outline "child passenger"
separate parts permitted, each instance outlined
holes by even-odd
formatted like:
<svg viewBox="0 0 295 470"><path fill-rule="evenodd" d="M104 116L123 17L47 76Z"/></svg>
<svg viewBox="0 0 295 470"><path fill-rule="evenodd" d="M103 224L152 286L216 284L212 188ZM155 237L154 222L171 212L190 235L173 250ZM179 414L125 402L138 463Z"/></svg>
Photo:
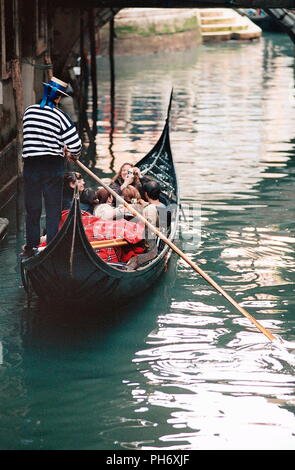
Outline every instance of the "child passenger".
<svg viewBox="0 0 295 470"><path fill-rule="evenodd" d="M113 205L114 199L112 195L104 188L99 188L96 193L96 199L98 200L98 204L94 208L93 215L100 218L108 220L118 219L124 217L124 207L121 205L115 208Z"/></svg>

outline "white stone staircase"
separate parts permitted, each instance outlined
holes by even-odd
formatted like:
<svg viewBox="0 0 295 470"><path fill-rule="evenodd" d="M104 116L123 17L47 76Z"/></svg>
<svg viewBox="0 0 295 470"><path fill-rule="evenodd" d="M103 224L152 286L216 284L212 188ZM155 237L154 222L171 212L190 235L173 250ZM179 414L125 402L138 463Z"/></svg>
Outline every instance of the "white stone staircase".
<svg viewBox="0 0 295 470"><path fill-rule="evenodd" d="M249 40L259 38L263 31L247 17L240 14L235 10L228 8L199 8L199 17L203 41L212 41L236 39L239 40Z"/></svg>

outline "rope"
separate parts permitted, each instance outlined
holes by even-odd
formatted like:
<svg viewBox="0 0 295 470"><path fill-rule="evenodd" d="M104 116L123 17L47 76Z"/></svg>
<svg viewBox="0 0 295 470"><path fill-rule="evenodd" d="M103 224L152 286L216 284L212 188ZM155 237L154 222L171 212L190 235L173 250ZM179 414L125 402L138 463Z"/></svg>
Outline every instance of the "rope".
<svg viewBox="0 0 295 470"><path fill-rule="evenodd" d="M74 248L76 234L77 218L77 216L76 218L77 212L77 201L79 197L78 186L76 181L75 185L73 197L75 206L74 209L74 225L72 238L70 256L70 276L73 277L73 266Z"/></svg>
<svg viewBox="0 0 295 470"><path fill-rule="evenodd" d="M53 69L53 65L51 64L46 64L48 65L42 64L37 64L33 63L26 59L23 59L22 62L24 64L30 65L35 68L37 69L44 70L48 70Z"/></svg>

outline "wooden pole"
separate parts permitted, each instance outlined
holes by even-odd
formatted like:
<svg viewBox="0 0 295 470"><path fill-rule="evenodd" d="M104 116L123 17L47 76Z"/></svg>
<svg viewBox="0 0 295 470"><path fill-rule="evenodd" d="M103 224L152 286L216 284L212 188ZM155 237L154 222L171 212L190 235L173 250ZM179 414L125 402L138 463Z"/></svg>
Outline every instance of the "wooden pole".
<svg viewBox="0 0 295 470"><path fill-rule="evenodd" d="M18 164L17 162L18 175L21 176L22 174L22 164L20 156L21 149L22 143L22 123L24 107L24 101L22 83L21 71L20 62L19 58L16 58L11 61L11 72L13 89L14 97L16 118L17 136L17 150Z"/></svg>
<svg viewBox="0 0 295 470"><path fill-rule="evenodd" d="M16 164L17 180L16 209L16 224L18 232L22 230L23 222L23 206L24 202L23 195L22 179L23 171L23 165L21 156L23 136L23 122L24 102L24 98L22 82L22 74L20 56L20 13L19 2L13 1L12 9L13 11L13 23L15 31L13 42L13 58L11 61L11 74L15 107L17 136L16 137L16 156L17 160Z"/></svg>
<svg viewBox="0 0 295 470"><path fill-rule="evenodd" d="M115 73L114 50L114 17L112 17L109 23L109 51L110 73L110 137L109 148L110 154L112 158L110 168L113 169L115 157L113 151L113 138L114 134L115 112Z"/></svg>
<svg viewBox="0 0 295 470"><path fill-rule="evenodd" d="M84 13L82 9L80 11L80 69L79 92L79 131L82 137L82 134L84 130L84 99L83 95L84 77Z"/></svg>
<svg viewBox="0 0 295 470"><path fill-rule="evenodd" d="M97 133L97 110L98 108L97 103L98 99L97 86L97 82L96 59L96 37L95 30L94 13L95 15L94 9L89 9L88 12L89 39L90 44L91 66L91 71L92 93L92 122L93 120L92 128L92 132L94 140L95 140Z"/></svg>
<svg viewBox="0 0 295 470"><path fill-rule="evenodd" d="M92 241L90 242L91 246L95 249L105 248L121 246L125 246L129 244L126 240L122 239L109 239L111 240L105 239L107 240Z"/></svg>
<svg viewBox="0 0 295 470"><path fill-rule="evenodd" d="M265 328L249 313L242 307L223 289L198 266L191 260L170 240L164 235L120 196L107 185L81 162L77 159L76 164L82 169L103 187L128 209L128 211L140 220L148 227L177 254L200 275L213 287L232 304L235 308L252 322L270 341L276 340L277 338Z"/></svg>
<svg viewBox="0 0 295 470"><path fill-rule="evenodd" d="M87 60L87 54L85 46L85 24L84 11L81 7L80 12L80 74L79 107L79 131L82 141L84 136L84 130L88 136L89 144L87 156L89 156L90 152L95 147L95 143L94 139L93 134L88 121L87 110L88 94L89 78L89 74Z"/></svg>
<svg viewBox="0 0 295 470"><path fill-rule="evenodd" d="M24 101L22 82L20 59L17 57L11 61L11 73L13 90L15 106L16 122L17 134L16 138L17 178L16 210L16 220L17 230L20 231L22 230L23 220L23 189L22 185L23 165L21 156L23 135L23 123Z"/></svg>
<svg viewBox="0 0 295 470"><path fill-rule="evenodd" d="M50 54L46 53L44 56L44 64L48 66L47 73L48 81L50 81L52 79L53 75L53 66Z"/></svg>

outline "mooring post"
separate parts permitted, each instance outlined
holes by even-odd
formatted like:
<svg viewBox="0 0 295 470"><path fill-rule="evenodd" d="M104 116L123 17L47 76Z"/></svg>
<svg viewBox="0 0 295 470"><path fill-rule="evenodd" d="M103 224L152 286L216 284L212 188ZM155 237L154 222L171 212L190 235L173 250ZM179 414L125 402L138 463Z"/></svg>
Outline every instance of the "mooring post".
<svg viewBox="0 0 295 470"><path fill-rule="evenodd" d="M112 17L109 24L109 50L110 72L110 138L109 149L112 159L110 167L113 169L114 161L115 158L113 152L113 139L115 120L115 72L114 49L114 37L115 33L114 28L114 17Z"/></svg>
<svg viewBox="0 0 295 470"><path fill-rule="evenodd" d="M79 128L80 134L82 134L84 129L84 114L85 100L83 91L84 91L85 72L85 68L84 64L85 60L84 53L84 12L81 8L80 13L80 70L79 93Z"/></svg>
<svg viewBox="0 0 295 470"><path fill-rule="evenodd" d="M91 72L92 94L92 119L93 123L92 126L92 130L94 141L97 134L97 111L98 107L97 103L98 99L97 86L97 80L96 57L96 41L95 22L94 17L95 13L94 9L89 9L88 12L89 39L90 44L91 66Z"/></svg>
<svg viewBox="0 0 295 470"><path fill-rule="evenodd" d="M92 148L94 144L93 134L90 128L88 120L87 113L86 109L88 100L88 95L89 77L87 59L87 54L85 46L85 28L84 11L82 8L80 11L80 56L81 60L80 67L80 81L79 104L79 132L83 140L84 129L87 134L89 141L89 147Z"/></svg>
<svg viewBox="0 0 295 470"><path fill-rule="evenodd" d="M15 107L16 121L16 127L17 131L16 140L17 175L16 206L16 216L17 230L20 231L22 230L23 198L22 189L22 185L23 165L21 157L22 146L22 142L23 134L22 129L24 106L24 100L22 82L21 69L19 56L11 60L11 73L13 89Z"/></svg>
<svg viewBox="0 0 295 470"><path fill-rule="evenodd" d="M24 102L21 73L20 62L19 58L16 58L11 61L11 73L13 88L15 107L16 118L17 134L17 156L18 160L17 167L18 175L22 175L22 163L20 157L21 148L22 144L22 124L23 114Z"/></svg>

